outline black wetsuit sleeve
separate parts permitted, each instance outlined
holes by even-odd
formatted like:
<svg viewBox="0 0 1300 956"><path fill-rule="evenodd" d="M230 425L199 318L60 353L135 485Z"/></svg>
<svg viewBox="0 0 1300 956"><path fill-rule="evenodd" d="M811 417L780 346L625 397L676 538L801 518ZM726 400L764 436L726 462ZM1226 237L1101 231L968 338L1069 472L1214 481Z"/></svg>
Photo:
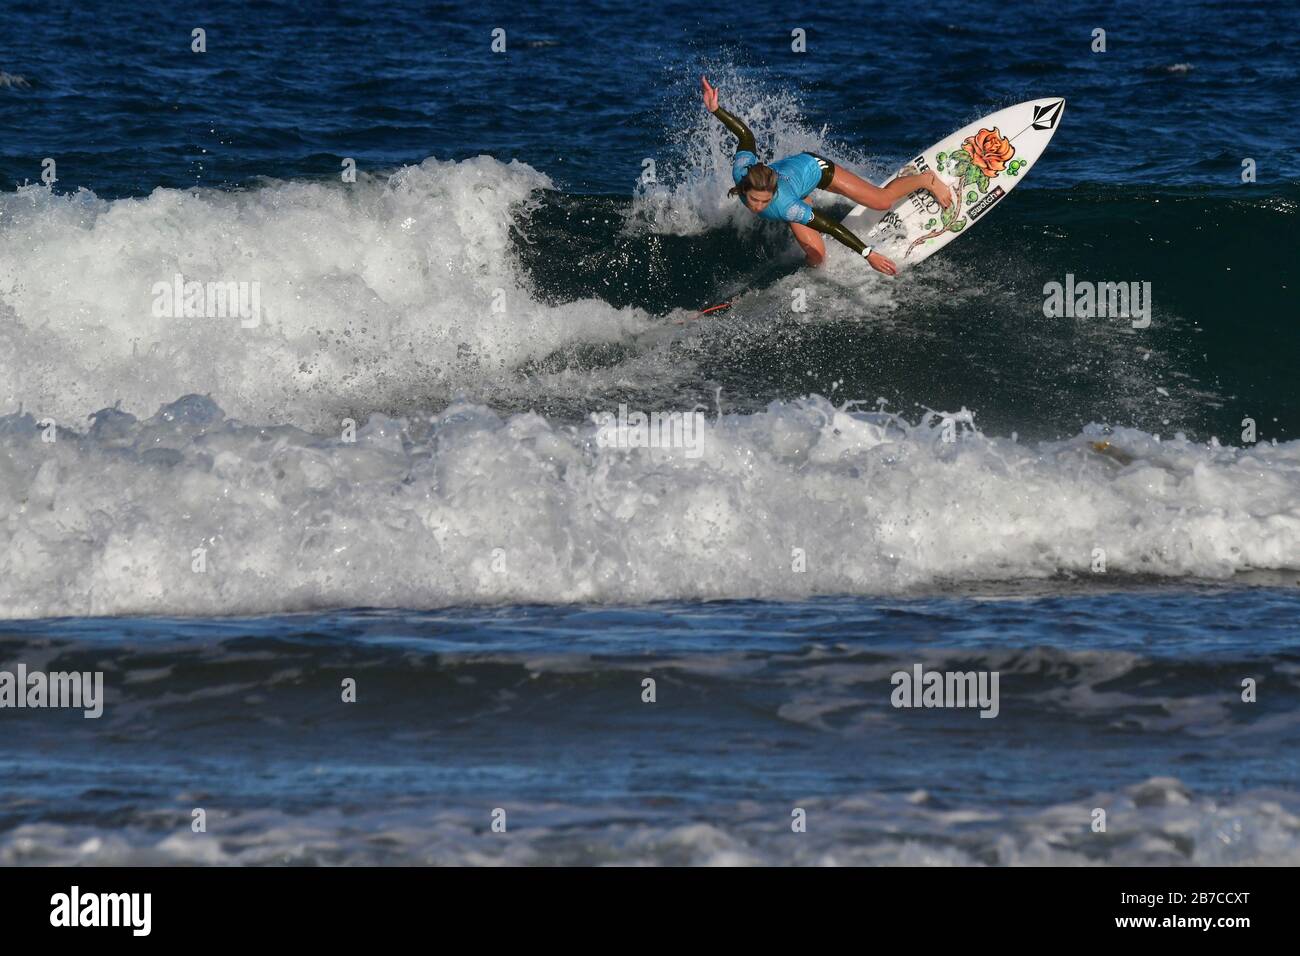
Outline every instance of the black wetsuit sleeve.
<svg viewBox="0 0 1300 956"><path fill-rule="evenodd" d="M828 219L819 211L814 210L813 218L809 224L811 228L831 236L857 254L861 256L868 247L859 238L841 224Z"/></svg>
<svg viewBox="0 0 1300 956"><path fill-rule="evenodd" d="M756 141L753 134L743 122L720 106L713 114L729 130L738 137L737 151L748 151L756 155Z"/></svg>

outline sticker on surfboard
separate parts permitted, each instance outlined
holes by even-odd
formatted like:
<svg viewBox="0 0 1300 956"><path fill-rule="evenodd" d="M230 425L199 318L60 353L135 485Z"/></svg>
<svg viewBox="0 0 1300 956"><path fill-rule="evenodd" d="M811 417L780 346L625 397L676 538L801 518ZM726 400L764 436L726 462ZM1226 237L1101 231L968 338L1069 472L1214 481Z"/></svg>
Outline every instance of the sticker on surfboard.
<svg viewBox="0 0 1300 956"><path fill-rule="evenodd" d="M934 170L953 192L954 203L945 211L929 192L918 189L884 212L857 205L843 220L844 225L903 269L924 260L971 227L1004 199L1042 154L1058 126L1066 103L1062 97L1052 97L1023 102L996 112L958 130L913 158L882 186L901 176Z"/></svg>

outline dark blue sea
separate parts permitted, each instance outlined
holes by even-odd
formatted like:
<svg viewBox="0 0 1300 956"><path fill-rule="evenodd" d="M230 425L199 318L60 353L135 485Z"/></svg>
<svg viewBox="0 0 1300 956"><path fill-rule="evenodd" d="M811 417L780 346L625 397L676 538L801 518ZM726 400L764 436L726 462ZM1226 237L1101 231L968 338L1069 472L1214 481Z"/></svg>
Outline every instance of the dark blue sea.
<svg viewBox="0 0 1300 956"><path fill-rule="evenodd" d="M1008 5L966 0L918 6L657 3L5 2L0 10L0 864L334 864L1293 865L1300 862L1300 211L1300 7L1286 2ZM701 73L754 129L765 158L812 150L876 182L943 136L1007 105L1050 96L1068 104L1046 153L972 235L892 279L832 245L825 268L806 269L789 232L728 200L732 139L701 106ZM1045 286L1070 281L1150 284L1151 322L1044 315ZM15 705L18 671L102 675L103 711ZM990 681L991 700L899 700L913 674ZM626 415L677 414L680 442L646 448L606 424ZM246 312L186 311L173 288L224 286ZM814 205L843 213L848 203L818 192Z"/></svg>

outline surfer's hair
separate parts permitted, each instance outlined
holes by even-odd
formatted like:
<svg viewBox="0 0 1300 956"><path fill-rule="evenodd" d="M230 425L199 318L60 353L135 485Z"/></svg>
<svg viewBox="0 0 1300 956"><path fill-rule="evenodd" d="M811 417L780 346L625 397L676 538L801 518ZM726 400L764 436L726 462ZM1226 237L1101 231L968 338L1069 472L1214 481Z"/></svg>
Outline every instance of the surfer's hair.
<svg viewBox="0 0 1300 956"><path fill-rule="evenodd" d="M728 196L735 196L753 191L776 192L778 185L777 173L770 167L760 163L751 166L738 184L729 190Z"/></svg>

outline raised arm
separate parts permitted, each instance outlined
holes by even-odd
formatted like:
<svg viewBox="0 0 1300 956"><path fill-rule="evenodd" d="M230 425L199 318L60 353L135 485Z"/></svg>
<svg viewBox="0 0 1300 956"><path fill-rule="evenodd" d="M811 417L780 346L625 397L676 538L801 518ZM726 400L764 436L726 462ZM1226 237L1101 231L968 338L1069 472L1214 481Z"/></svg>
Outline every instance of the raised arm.
<svg viewBox="0 0 1300 956"><path fill-rule="evenodd" d="M737 152L746 151L756 154L756 140L751 130L738 118L719 106L717 90L708 83L707 78L702 76L701 81L703 89L703 96L706 107L731 132L738 137Z"/></svg>
<svg viewBox="0 0 1300 956"><path fill-rule="evenodd" d="M737 152L746 151L756 154L756 140L751 130L738 118L721 107L713 111L713 115L729 130L738 137Z"/></svg>

